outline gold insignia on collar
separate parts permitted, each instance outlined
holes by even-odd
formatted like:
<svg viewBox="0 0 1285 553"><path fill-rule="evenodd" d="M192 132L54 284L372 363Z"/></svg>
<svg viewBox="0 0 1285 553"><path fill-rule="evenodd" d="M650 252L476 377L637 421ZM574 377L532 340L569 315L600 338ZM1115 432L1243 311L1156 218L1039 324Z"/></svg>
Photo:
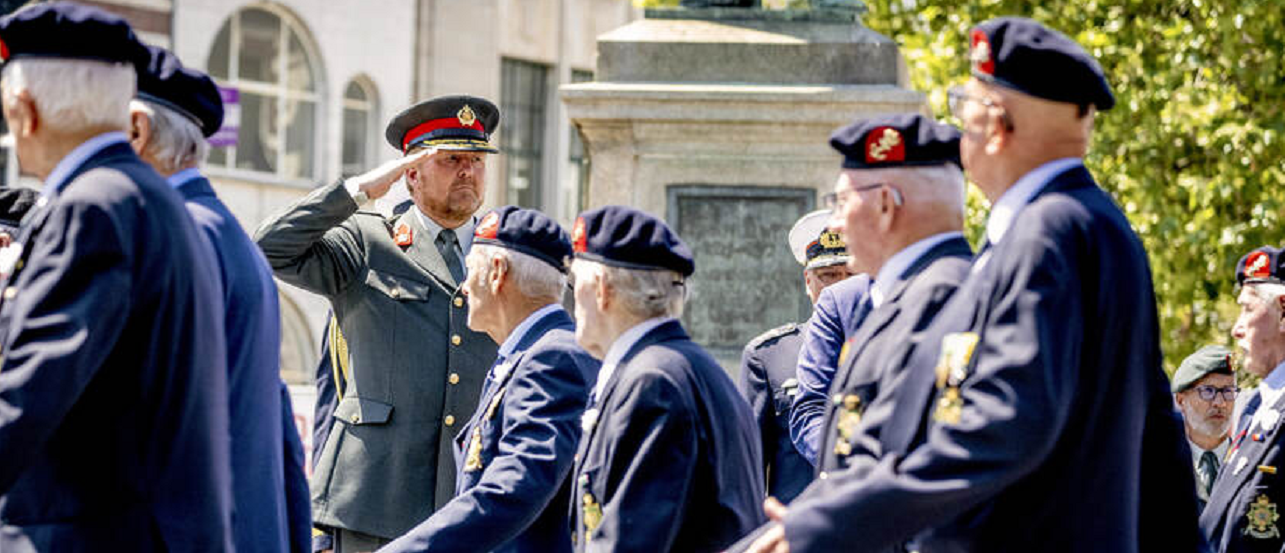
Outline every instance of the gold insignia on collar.
<svg viewBox="0 0 1285 553"><path fill-rule="evenodd" d="M476 121L476 115L470 106L466 104L457 113L457 118L460 124L466 127L472 127Z"/></svg>
<svg viewBox="0 0 1285 553"><path fill-rule="evenodd" d="M1246 515L1247 524L1243 534L1260 539L1266 539L1279 538L1281 535L1276 525L1279 516L1276 505L1270 501L1266 494L1260 494L1250 505Z"/></svg>

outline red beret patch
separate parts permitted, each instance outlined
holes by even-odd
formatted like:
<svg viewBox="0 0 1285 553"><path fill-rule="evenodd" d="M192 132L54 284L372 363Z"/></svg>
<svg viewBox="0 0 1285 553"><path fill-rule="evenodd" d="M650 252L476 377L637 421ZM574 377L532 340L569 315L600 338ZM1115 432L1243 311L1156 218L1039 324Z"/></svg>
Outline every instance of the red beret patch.
<svg viewBox="0 0 1285 553"><path fill-rule="evenodd" d="M972 63L974 70L987 75L994 75L995 67L992 50L989 39L985 33L978 29L972 30L971 39L970 62Z"/></svg>
<svg viewBox="0 0 1285 553"><path fill-rule="evenodd" d="M10 53L6 43L2 40L0 40L0 61L6 61L10 58Z"/></svg>
<svg viewBox="0 0 1285 553"><path fill-rule="evenodd" d="M491 212L484 217L475 229L475 237L487 239L496 239L498 234L499 224L499 215L495 212Z"/></svg>
<svg viewBox="0 0 1285 553"><path fill-rule="evenodd" d="M1244 274L1244 278L1271 278L1270 258L1267 253L1260 251L1250 254L1245 263Z"/></svg>
<svg viewBox="0 0 1285 553"><path fill-rule="evenodd" d="M584 253L587 249L587 239L584 219L582 217L577 219L574 225L572 234L573 250L576 253Z"/></svg>
<svg viewBox="0 0 1285 553"><path fill-rule="evenodd" d="M899 132L891 127L877 127L867 134L865 142L866 162L870 164L893 162L900 162L905 160L905 147L904 140Z"/></svg>

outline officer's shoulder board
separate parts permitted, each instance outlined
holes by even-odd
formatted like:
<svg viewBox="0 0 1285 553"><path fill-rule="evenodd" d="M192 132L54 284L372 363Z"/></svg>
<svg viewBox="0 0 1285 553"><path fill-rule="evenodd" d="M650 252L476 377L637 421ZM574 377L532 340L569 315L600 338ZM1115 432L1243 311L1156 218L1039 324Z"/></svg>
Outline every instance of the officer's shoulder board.
<svg viewBox="0 0 1285 553"><path fill-rule="evenodd" d="M748 349L754 350L772 345L778 340L783 337L798 333L803 328L797 323L789 323L767 331L751 340L748 345Z"/></svg>

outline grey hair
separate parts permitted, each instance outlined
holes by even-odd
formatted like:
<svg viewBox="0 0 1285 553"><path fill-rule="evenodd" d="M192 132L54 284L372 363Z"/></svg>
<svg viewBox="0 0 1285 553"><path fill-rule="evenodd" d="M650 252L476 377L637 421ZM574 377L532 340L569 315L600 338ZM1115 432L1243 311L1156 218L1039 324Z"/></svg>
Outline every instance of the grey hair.
<svg viewBox="0 0 1285 553"><path fill-rule="evenodd" d="M164 173L173 173L191 165L198 165L204 162L209 152L209 146L197 124L170 108L153 102L142 100L133 100L130 104L131 110L136 110L146 115L151 122L151 137L144 149L144 157L149 157L161 165L157 171Z"/></svg>
<svg viewBox="0 0 1285 553"><path fill-rule="evenodd" d="M646 319L658 317L666 317L681 318L687 296L687 286L683 277L678 272L667 270L638 270L600 264L602 278L621 300L626 311L635 316Z"/></svg>
<svg viewBox="0 0 1285 553"><path fill-rule="evenodd" d="M533 256L508 248L484 244L476 244L471 247L479 256L485 273L478 276L484 280L489 277L493 260L498 258L504 260L508 268L508 278L517 283L517 289L525 298L547 300L551 302L560 302L565 284L565 277L562 272L545 262Z"/></svg>
<svg viewBox="0 0 1285 553"><path fill-rule="evenodd" d="M1247 286L1260 301L1271 303L1277 303L1280 297L1285 296L1285 284L1280 284L1268 282L1260 282L1258 283L1252 283Z"/></svg>
<svg viewBox="0 0 1285 553"><path fill-rule="evenodd" d="M957 209L962 215L965 211L966 191L965 181L962 169L953 163L947 163L942 165L922 166L914 166L903 168L898 170L911 174L915 182L927 185L920 188L922 192L917 191L942 203Z"/></svg>
<svg viewBox="0 0 1285 553"><path fill-rule="evenodd" d="M129 122L129 102L135 96L136 70L128 65L76 59L19 59L5 64L0 82L8 99L25 89L32 97L43 123L52 129L65 132L94 127L109 127L127 129Z"/></svg>

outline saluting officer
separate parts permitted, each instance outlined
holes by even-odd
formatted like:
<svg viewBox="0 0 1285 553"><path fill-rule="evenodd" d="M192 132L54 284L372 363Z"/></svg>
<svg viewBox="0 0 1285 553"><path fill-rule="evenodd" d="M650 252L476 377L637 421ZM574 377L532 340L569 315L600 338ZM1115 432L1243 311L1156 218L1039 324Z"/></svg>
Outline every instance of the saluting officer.
<svg viewBox="0 0 1285 553"><path fill-rule="evenodd" d="M334 413L336 427L329 433L311 480L314 523L336 530L334 546L337 552L372 550L416 526L453 497L455 486L453 442L467 418L475 410L485 373L495 358L496 344L489 336L467 329L467 303L460 287L465 275L463 260L472 243L476 212L482 201L487 154L498 152L489 142L499 120L498 108L485 99L469 96L448 96L425 101L403 111L388 124L386 139L405 155L367 173L320 188L266 221L256 236L278 278L327 297L346 343L346 355L337 355L338 371L348 377ZM391 219L360 208L368 201L384 196L403 175L415 207Z"/></svg>
<svg viewBox="0 0 1285 553"><path fill-rule="evenodd" d="M235 516L233 530L238 552L306 550L311 542L308 494L291 495L287 502L287 491L307 487L301 464L292 466L286 450L303 452L280 376L280 320L277 289L266 259L198 170L209 150L206 140L222 126L224 111L221 96L212 79L201 72L184 67L174 54L161 48L150 47L150 63L140 68L137 99L131 103L131 146L184 197L188 211L213 248L219 267L218 277L224 288L224 306L228 353L229 406ZM282 424L267 424L276 417Z"/></svg>
<svg viewBox="0 0 1285 553"><path fill-rule="evenodd" d="M223 300L212 251L186 211L181 196L137 156L128 144L129 105L136 88L136 64L146 64L149 54L123 19L93 8L70 3L40 3L0 19L0 96L22 169L45 181L40 197L14 241L0 256L5 283L0 321L0 551L230 551L232 510Z"/></svg>
<svg viewBox="0 0 1285 553"><path fill-rule="evenodd" d="M415 529L383 548L381 552L446 551L557 552L572 550L566 508L570 493L569 476L580 432L580 419L601 365L576 343L574 322L560 303L565 284L566 261L572 255L571 243L559 224L538 211L507 206L489 212L476 227L473 247L467 258L469 270L464 289L469 301L469 328L484 332L501 344L496 362L489 373L477 409L456 440L456 452L460 463L456 497Z"/></svg>
<svg viewBox="0 0 1285 553"><path fill-rule="evenodd" d="M690 340L679 321L686 298L687 282L695 268L690 250L661 220L629 207L609 206L582 213L573 227L576 334L579 344L604 363L583 418L583 434L576 457L570 506L572 538L576 551L719 552L763 520L758 505L764 494L760 444L753 418L729 377L707 352Z"/></svg>
<svg viewBox="0 0 1285 553"><path fill-rule="evenodd" d="M784 530L761 550L786 547L793 551L884 551L914 537L918 551L1009 551L1036 548L1051 551L1198 551L1202 545L1188 451L1161 366L1156 305L1145 251L1123 214L1082 165L1096 112L1113 107L1115 101L1098 63L1070 39L1028 19L1002 18L984 22L971 31L972 80L950 94L963 129L960 147L963 166L993 204L983 249L968 278L922 334L904 369L907 378L894 391L897 408L880 432L883 455L839 500L818 503L797 501L781 516Z"/></svg>
<svg viewBox="0 0 1285 553"><path fill-rule="evenodd" d="M1243 369L1262 379L1247 401L1231 445L1231 451L1217 477L1207 505L1200 518L1200 526L1219 553L1285 550L1285 521L1280 520L1279 502L1285 497L1285 474L1278 474L1280 468L1285 468L1285 454L1282 450L1281 415L1285 408L1285 256L1282 249L1267 246L1259 248L1242 257L1236 268L1236 278L1241 287L1238 298L1240 314L1231 332L1242 355Z"/></svg>
<svg viewBox="0 0 1285 553"><path fill-rule="evenodd" d="M738 384L758 422L762 443L767 494L787 503L806 487L813 477L813 465L801 455L791 442L789 428L789 412L799 386L796 371L805 325L789 323L766 332L750 341L743 350ZM805 215L797 221L788 234L788 244L797 261L804 266L803 274L806 293L814 305L823 290L853 275L847 264L849 259L842 237L826 228L829 212L822 210Z"/></svg>

